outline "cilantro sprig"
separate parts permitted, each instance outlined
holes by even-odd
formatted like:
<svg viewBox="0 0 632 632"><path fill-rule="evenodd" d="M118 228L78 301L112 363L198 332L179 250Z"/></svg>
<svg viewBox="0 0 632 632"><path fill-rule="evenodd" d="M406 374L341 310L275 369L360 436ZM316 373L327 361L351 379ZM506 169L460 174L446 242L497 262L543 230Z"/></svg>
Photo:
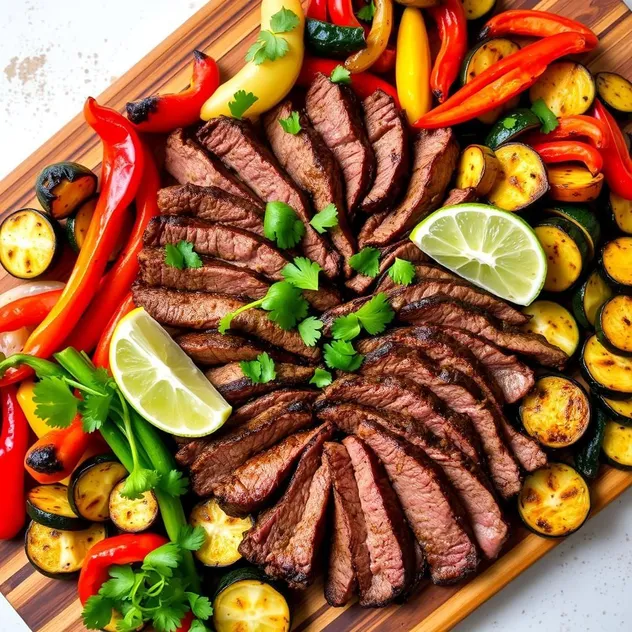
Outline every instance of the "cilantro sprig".
<svg viewBox="0 0 632 632"><path fill-rule="evenodd" d="M349 258L349 264L351 268L364 275L373 278L377 276L379 272L379 262L381 254L378 248L366 247Z"/></svg>
<svg viewBox="0 0 632 632"><path fill-rule="evenodd" d="M329 368L352 372L357 370L361 365L364 359L364 355L358 354L350 341L336 340L323 346L324 358L326 364Z"/></svg>
<svg viewBox="0 0 632 632"><path fill-rule="evenodd" d="M305 226L292 207L283 202L276 201L266 203L264 219L264 234L266 238L276 242L280 249L292 248L298 244L306 232Z"/></svg>
<svg viewBox="0 0 632 632"><path fill-rule="evenodd" d="M265 384L275 379L276 377L275 363L268 353L266 352L258 355L256 360L240 362L240 367L244 375L250 379L254 384Z"/></svg>
<svg viewBox="0 0 632 632"><path fill-rule="evenodd" d="M289 45L286 39L278 35L294 30L300 23L298 16L293 11L283 8L280 11L271 16L270 23L270 29L260 31L257 41L248 49L246 56L246 61L259 65L267 61L274 61L285 56L289 50Z"/></svg>
<svg viewBox="0 0 632 632"><path fill-rule="evenodd" d="M330 228L336 227L338 224L338 210L335 204L330 203L319 212L314 215L310 222L310 224L318 233L323 234Z"/></svg>
<svg viewBox="0 0 632 632"><path fill-rule="evenodd" d="M337 65L332 71L330 75L330 79L332 83L349 84L351 83L351 72L341 65Z"/></svg>
<svg viewBox="0 0 632 632"><path fill-rule="evenodd" d="M180 270L187 269L196 269L202 267L202 261L200 257L194 250L194 245L187 241L182 240L174 244L166 244L165 249L165 262L167 266L176 268Z"/></svg>
<svg viewBox="0 0 632 632"><path fill-rule="evenodd" d="M246 93L246 90L238 90L233 96L233 100L228 102L228 106L232 116L237 119L242 119L245 114L256 101L258 101L258 97L251 92Z"/></svg>
<svg viewBox="0 0 632 632"><path fill-rule="evenodd" d="M329 371L321 368L316 368L312 377L309 382L319 388L323 388L331 384L333 380L332 375Z"/></svg>
<svg viewBox="0 0 632 632"><path fill-rule="evenodd" d="M282 269L281 273L284 279L296 287L303 290L311 290L316 291L319 287L319 274L322 269L319 264L305 257L295 257L293 263L289 263Z"/></svg>
<svg viewBox="0 0 632 632"><path fill-rule="evenodd" d="M362 7L356 14L359 19L367 22L371 22L375 15L376 7L373 1L371 0L371 2Z"/></svg>
<svg viewBox="0 0 632 632"><path fill-rule="evenodd" d="M279 119L279 123L282 128L285 132L293 135L297 135L301 130L302 128L300 123L299 112L293 110L288 117L283 119Z"/></svg>
<svg viewBox="0 0 632 632"><path fill-rule="evenodd" d="M388 274L391 279L395 284L407 286L413 282L416 272L415 266L409 261L398 258L396 258L395 261L389 269Z"/></svg>
<svg viewBox="0 0 632 632"><path fill-rule="evenodd" d="M395 313L389 303L386 293L378 293L357 310L351 313L337 318L333 323L331 332L334 339L345 341L349 341L357 337L363 328L369 335L375 335L383 332L388 324L394 319Z"/></svg>
<svg viewBox="0 0 632 632"><path fill-rule="evenodd" d="M557 128L559 124L558 118L556 116L550 109L542 98L538 98L532 105L531 110L540 120L542 124L540 131L545 134L548 134Z"/></svg>

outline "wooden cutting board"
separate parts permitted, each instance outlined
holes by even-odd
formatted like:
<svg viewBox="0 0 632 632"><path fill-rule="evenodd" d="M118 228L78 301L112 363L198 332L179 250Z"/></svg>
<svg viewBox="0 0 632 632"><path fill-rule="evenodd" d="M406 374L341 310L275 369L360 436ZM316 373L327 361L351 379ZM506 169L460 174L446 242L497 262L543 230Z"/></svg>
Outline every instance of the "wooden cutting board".
<svg viewBox="0 0 632 632"><path fill-rule="evenodd" d="M330 608L324 600L321 580L304 593L296 595L294 602L294 629L332 632L413 630L419 632L435 632L448 630L560 542L543 539L516 527L503 555L471 581L452 587L436 587L427 582L406 605L395 605L382 609L362 609L356 604L338 609ZM152 93L180 91L187 83L190 71L191 53L196 47L218 59L225 77L241 68L246 49L254 39L259 24L259 0L212 0L144 59L118 80L99 97L98 101L122 111L126 102ZM67 632L84 630L80 617L81 608L76 596L76 583L50 580L34 571L25 557L21 540L0 543L0 590L34 632ZM577 19L593 28L600 37L601 45L586 60L592 70L610 70L632 77L632 14L620 0L516 0L503 2L505 8L538 8ZM74 160L96 169L101 158L100 143L79 115L67 125L0 183L0 208L4 213L30 206L38 208L33 189L36 176L45 165L62 160ZM593 512L598 512L632 484L632 475L605 467L592 487ZM1 273L0 292L19 282Z"/></svg>

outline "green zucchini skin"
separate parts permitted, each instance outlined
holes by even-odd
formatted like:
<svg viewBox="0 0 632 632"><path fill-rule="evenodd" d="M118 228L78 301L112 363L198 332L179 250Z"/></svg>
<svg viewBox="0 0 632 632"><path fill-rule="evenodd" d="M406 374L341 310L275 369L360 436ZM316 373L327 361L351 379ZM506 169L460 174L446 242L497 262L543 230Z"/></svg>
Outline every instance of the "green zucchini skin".
<svg viewBox="0 0 632 632"><path fill-rule="evenodd" d="M497 4L497 0L463 0L463 4L467 21L476 24L481 23L487 20L495 10Z"/></svg>
<svg viewBox="0 0 632 632"><path fill-rule="evenodd" d="M597 313L595 324L595 332L599 341L609 350L615 354L626 357L632 357L632 351L620 348L616 344L616 342L611 340L606 333L605 330L604 320L606 307L614 300L627 299L632 306L632 298L625 296L614 296L602 304ZM629 327L632 328L632 309L630 315L626 317L629 323Z"/></svg>
<svg viewBox="0 0 632 632"><path fill-rule="evenodd" d="M617 73L609 72L600 72L595 75L595 81L597 93L601 100L608 108L612 112L617 116L625 116L632 113L632 85L629 80ZM625 97L621 96L625 91Z"/></svg>
<svg viewBox="0 0 632 632"><path fill-rule="evenodd" d="M622 199L610 192L608 199L608 206L610 214L611 224L615 230L627 235L632 235L632 201ZM631 135L624 136L629 139Z"/></svg>
<svg viewBox="0 0 632 632"><path fill-rule="evenodd" d="M626 400L632 397L632 393L616 390L599 382L593 375L586 360L586 351L589 345L596 336L590 336L585 341L581 353L579 361L581 374L589 385L592 391L611 400Z"/></svg>
<svg viewBox="0 0 632 632"><path fill-rule="evenodd" d="M605 412L608 418L621 424L632 427L632 403L630 406L630 415L624 414L617 410L609 403L608 398L601 396L599 399L599 404ZM624 403L622 400L620 403ZM616 406L616 401L614 405Z"/></svg>
<svg viewBox="0 0 632 632"><path fill-rule="evenodd" d="M608 464L617 469L625 471L632 471L632 428L614 421L607 421L602 448L602 452ZM620 456L617 460L611 440L613 436L619 435L620 440L624 443L623 447L628 449L624 456L628 461L622 461ZM622 447L620 445L615 447Z"/></svg>
<svg viewBox="0 0 632 632"><path fill-rule="evenodd" d="M64 182L72 183L84 178L89 179L86 196L78 203L81 204L96 192L98 181L97 175L86 167L78 163L65 161L46 166L39 174L35 184L36 195L43 209L49 214L58 219L62 219L73 213L78 205L71 205L57 211L55 203L60 197L53 190Z"/></svg>
<svg viewBox="0 0 632 632"><path fill-rule="evenodd" d="M314 54L329 57L340 57L348 55L366 47L366 42L364 29L360 27L356 27L338 26L330 23L308 18L306 21L306 28L305 37L307 46Z"/></svg>
<svg viewBox="0 0 632 632"><path fill-rule="evenodd" d="M559 203L555 205L545 208L543 212L548 215L562 217L570 221L580 228L586 237L589 243L589 259L592 260L594 256L601 239L601 225L596 216L587 205L578 205Z"/></svg>
<svg viewBox="0 0 632 632"><path fill-rule="evenodd" d="M617 243L619 247L629 249L629 252L622 256L632 256L632 236L622 236L614 239L604 244L601 251L601 255L599 259L599 265L602 273L606 281L619 292L623 294L632 294L632 277L624 282L613 276L613 271L610 270L606 261L606 256L607 250Z"/></svg>
<svg viewBox="0 0 632 632"><path fill-rule="evenodd" d="M233 584L242 581L249 580L260 581L272 585L275 589L279 590L279 584L271 580L267 575L257 568L252 566L245 566L230 571L224 574L220 579L213 597L213 600L223 591Z"/></svg>
<svg viewBox="0 0 632 632"><path fill-rule="evenodd" d="M594 407L594 414L591 425L582 440L582 442L575 454L575 469L584 477L591 480L597 476L600 464L600 456L606 425L608 419L602 410L598 407Z"/></svg>
<svg viewBox="0 0 632 632"><path fill-rule="evenodd" d="M540 120L530 109L524 108L519 108L501 117L493 126L486 137L485 144L492 149L496 149L504 143L514 140L523 133L540 128L542 124Z"/></svg>
<svg viewBox="0 0 632 632"><path fill-rule="evenodd" d="M588 297L587 292L594 292L594 285L598 285L602 290L606 290L607 295L598 297L597 301L606 300L613 295L610 287L603 278L599 271L595 270L589 276L575 292L572 298L572 306L573 312L579 324L586 329L590 330L594 328L594 322L590 322L589 315L586 311L586 300ZM593 275L597 275L599 278L592 281Z"/></svg>
<svg viewBox="0 0 632 632"><path fill-rule="evenodd" d="M59 486L59 484L48 486L38 486L34 488L27 494L26 503L26 511L28 515L33 521L50 528L68 531L75 531L82 530L88 527L90 523L82 518L78 514L74 517L61 515L51 510L38 505L33 498L33 492L42 487L51 487Z"/></svg>

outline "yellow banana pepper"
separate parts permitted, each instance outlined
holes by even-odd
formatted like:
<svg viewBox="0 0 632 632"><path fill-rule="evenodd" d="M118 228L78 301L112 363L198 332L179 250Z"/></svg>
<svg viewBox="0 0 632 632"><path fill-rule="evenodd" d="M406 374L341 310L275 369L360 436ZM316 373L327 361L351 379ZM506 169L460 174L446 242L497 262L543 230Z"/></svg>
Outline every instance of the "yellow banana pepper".
<svg viewBox="0 0 632 632"><path fill-rule="evenodd" d="M43 420L35 414L36 403L33 400L34 395L33 391L35 382L32 380L28 380L21 383L18 389L17 395L17 399L30 427L38 439L51 431L51 427Z"/></svg>
<svg viewBox="0 0 632 632"><path fill-rule="evenodd" d="M287 95L296 82L302 65L304 53L304 33L305 19L300 0L261 0L261 27L263 31L270 30L270 18L283 9L293 12L299 19L299 23L293 30L277 35L287 41L288 49L285 55L274 60L267 60L258 65L250 61L231 79L220 86L201 108L201 119L206 120L222 115L232 116L228 103L234 100L235 93L242 90L257 97L257 101L249 107L244 116L248 118L254 118L273 107Z"/></svg>
<svg viewBox="0 0 632 632"><path fill-rule="evenodd" d="M375 0L375 13L369 34L367 38L367 44L366 48L359 51L350 56L345 62L345 66L350 72L354 73L367 71L378 59L386 49L388 44L393 24L393 4L392 0Z"/></svg>
<svg viewBox="0 0 632 632"><path fill-rule="evenodd" d="M425 22L421 10L413 7L407 7L403 12L398 33L396 61L396 86L401 107L405 110L409 122L413 123L430 110L432 105L432 96L430 86L431 62L430 50Z"/></svg>

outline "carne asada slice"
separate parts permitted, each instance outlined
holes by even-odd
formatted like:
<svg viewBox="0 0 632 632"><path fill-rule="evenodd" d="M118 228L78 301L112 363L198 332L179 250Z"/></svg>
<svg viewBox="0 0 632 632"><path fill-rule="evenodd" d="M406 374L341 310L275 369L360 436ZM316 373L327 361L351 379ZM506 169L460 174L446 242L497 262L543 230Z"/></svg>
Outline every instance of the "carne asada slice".
<svg viewBox="0 0 632 632"><path fill-rule="evenodd" d="M360 229L358 236L358 247L361 249L365 247L367 240L371 238L374 232L380 225L388 215L390 211L382 211L369 216L364 222Z"/></svg>
<svg viewBox="0 0 632 632"><path fill-rule="evenodd" d="M368 587L359 582L360 604L366 607L378 607L387 605L403 593L415 579L417 563L412 535L407 524L400 504L376 455L357 436L348 436L342 441L351 461L358 490L360 502L366 526L366 546L370 560L371 581ZM358 571L358 580L362 577Z"/></svg>
<svg viewBox="0 0 632 632"><path fill-rule="evenodd" d="M434 264L421 262L415 265L415 280L437 280L452 281L458 283L463 283L463 279L443 268ZM396 285L388 274L382 274L378 281L375 292L386 292L400 286Z"/></svg>
<svg viewBox="0 0 632 632"><path fill-rule="evenodd" d="M149 314L163 325L200 330L205 330L217 328L222 317L247 304L243 301L221 294L176 291L164 288L152 288L136 283L131 287L135 304L140 307L144 307ZM296 330L286 331L269 319L265 311L258 309L249 309L236 316L231 323L231 331L253 336L282 349L300 356L309 361L317 361L320 357L320 349L316 347L307 347Z"/></svg>
<svg viewBox="0 0 632 632"><path fill-rule="evenodd" d="M372 582L371 563L367 546L367 530L352 463L346 448L340 443L327 442L324 447L323 460L329 469L331 479L334 502L333 531L325 590L325 598L331 606L344 606L351 598L359 584L362 595L368 591Z"/></svg>
<svg viewBox="0 0 632 632"><path fill-rule="evenodd" d="M300 113L300 130L297 134L286 133L279 121L291 117L293 106L291 100L286 100L264 116L264 126L268 140L278 161L300 189L310 196L315 212L320 212L333 202L338 212L338 224L329 230L329 236L334 246L346 261L357 251L356 240L349 227L346 215L346 206L343 194L342 175L336 159L317 132L313 128L305 115ZM351 273L351 268L346 264L347 276Z"/></svg>
<svg viewBox="0 0 632 632"><path fill-rule="evenodd" d="M485 311L448 297L434 296L409 305L401 309L398 316L401 321L413 323L445 325L453 327L461 327L501 347L532 358L545 366L563 369L569 357L560 349L548 343L543 336L533 333L526 333L499 321Z"/></svg>
<svg viewBox="0 0 632 632"><path fill-rule="evenodd" d="M193 140L186 137L184 130L178 128L168 136L165 149L165 170L181 184L191 183L200 186L214 186L228 193L245 199L256 209L263 211L263 204L249 188L229 172L217 159L213 158Z"/></svg>
<svg viewBox="0 0 632 632"><path fill-rule="evenodd" d="M425 554L432 580L436 584L450 584L460 581L474 572L479 562L478 552L462 509L440 471L420 449L371 421L362 421L358 428L358 434L376 454L384 466L410 525Z"/></svg>
<svg viewBox="0 0 632 632"><path fill-rule="evenodd" d="M290 403L304 400L313 401L316 391L308 388L288 388L275 391L257 398L241 406L232 412L224 427L228 425L233 426L239 425L262 413L272 406L283 403Z"/></svg>
<svg viewBox="0 0 632 632"><path fill-rule="evenodd" d="M157 202L161 215L188 215L209 221L225 224L243 230L249 231L263 237L263 218L259 207L255 207L243 198L233 195L218 187L203 187L190 183L167 187L158 191Z"/></svg>
<svg viewBox="0 0 632 632"><path fill-rule="evenodd" d="M313 429L295 433L270 448L255 455L240 466L229 476L213 486L213 493L223 510L230 516L243 517L259 510L275 495L283 483L289 476L307 445L321 430L321 426Z"/></svg>
<svg viewBox="0 0 632 632"><path fill-rule="evenodd" d="M403 200L385 219L365 243L370 246L384 246L400 238L409 231L426 215L440 207L455 168L459 149L454 133L450 128L432 130L420 130L414 142L414 154L412 175L407 191Z"/></svg>
<svg viewBox="0 0 632 632"><path fill-rule="evenodd" d="M455 188L450 190L447 195L445 200L443 202L442 207L475 202L477 201L476 189L472 187L466 188Z"/></svg>
<svg viewBox="0 0 632 632"><path fill-rule="evenodd" d="M253 383L249 377L244 375L239 362L234 362L206 371L206 377L226 400L232 405L238 405L254 397L262 395L282 387L286 387L307 384L314 374L314 367L285 363L275 363L276 378L266 383Z"/></svg>
<svg viewBox="0 0 632 632"><path fill-rule="evenodd" d="M376 159L376 172L374 184L360 205L360 210L366 213L376 213L387 207L392 207L397 201L409 168L409 148L407 126L393 98L380 90L376 90L373 94L363 100L364 122Z"/></svg>
<svg viewBox="0 0 632 632"><path fill-rule="evenodd" d="M306 94L306 109L313 126L333 153L341 167L345 182L347 208L351 219L373 183L375 171L375 157L367 136L360 113L360 108L356 98L350 87L337 83L331 82L329 78L319 72L313 81Z"/></svg>
<svg viewBox="0 0 632 632"><path fill-rule="evenodd" d="M341 258L327 242L310 224L311 214L306 198L283 171L270 151L258 139L249 121L244 121L224 117L209 120L197 133L198 140L210 151L219 157L225 165L237 172L240 176L264 202L284 202L290 206L304 224L306 231L301 243L302 248L306 256L319 264L328 278L333 279L339 274Z"/></svg>

